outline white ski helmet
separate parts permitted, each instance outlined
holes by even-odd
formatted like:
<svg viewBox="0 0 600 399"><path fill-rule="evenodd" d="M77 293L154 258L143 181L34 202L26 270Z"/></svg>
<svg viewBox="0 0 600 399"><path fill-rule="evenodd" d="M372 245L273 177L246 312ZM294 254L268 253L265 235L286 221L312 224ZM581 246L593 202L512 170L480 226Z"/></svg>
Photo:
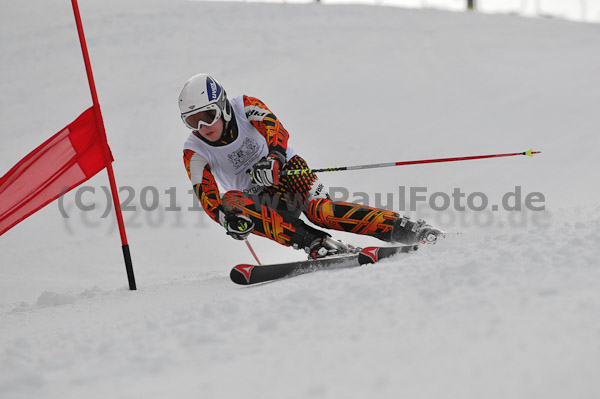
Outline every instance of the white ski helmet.
<svg viewBox="0 0 600 399"><path fill-rule="evenodd" d="M222 115L226 122L230 121L232 116L232 110L225 91L218 81L209 75L204 73L200 73L190 78L184 85L179 96L179 106L182 120L187 127L193 130L197 130L203 125L212 126ZM189 117L199 114L206 111L210 111L205 115L194 118ZM188 122L188 118L192 119L192 123Z"/></svg>

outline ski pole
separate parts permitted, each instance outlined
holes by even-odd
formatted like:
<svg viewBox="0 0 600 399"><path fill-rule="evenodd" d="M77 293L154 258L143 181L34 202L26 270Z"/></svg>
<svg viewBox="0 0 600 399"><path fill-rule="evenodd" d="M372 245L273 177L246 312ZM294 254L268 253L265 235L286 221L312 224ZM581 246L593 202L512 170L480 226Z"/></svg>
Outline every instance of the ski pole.
<svg viewBox="0 0 600 399"><path fill-rule="evenodd" d="M262 264L258 258L249 241L247 240L249 239L246 239L244 240L248 248L255 259L257 261L258 265L262 265Z"/></svg>
<svg viewBox="0 0 600 399"><path fill-rule="evenodd" d="M280 176L284 176L304 174L313 173L330 172L352 170L369 169L396 166L401 166L418 164L462 161L479 159L526 155L531 157L535 154L541 153L541 151L533 151L532 149L522 152L503 154L484 155L460 157L433 159L409 161L406 161L383 163L338 167L314 169L306 169L284 170L280 172Z"/></svg>

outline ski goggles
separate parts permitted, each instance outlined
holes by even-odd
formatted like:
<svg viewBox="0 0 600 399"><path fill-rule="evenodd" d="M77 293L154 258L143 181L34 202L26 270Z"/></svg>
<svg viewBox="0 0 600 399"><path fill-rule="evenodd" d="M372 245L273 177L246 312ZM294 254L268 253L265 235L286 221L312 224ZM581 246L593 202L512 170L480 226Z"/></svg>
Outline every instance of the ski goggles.
<svg viewBox="0 0 600 399"><path fill-rule="evenodd" d="M209 104L208 106L192 111L181 116L184 123L188 128L195 130L199 130L203 126L212 126L220 119L221 115L221 109L215 104Z"/></svg>

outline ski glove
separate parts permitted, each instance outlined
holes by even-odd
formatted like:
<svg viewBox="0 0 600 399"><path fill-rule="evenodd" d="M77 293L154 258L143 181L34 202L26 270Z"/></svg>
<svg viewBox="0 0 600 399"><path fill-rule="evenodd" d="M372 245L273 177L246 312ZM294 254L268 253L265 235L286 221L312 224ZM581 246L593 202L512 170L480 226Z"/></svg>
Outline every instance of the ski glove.
<svg viewBox="0 0 600 399"><path fill-rule="evenodd" d="M265 187L279 184L279 171L282 164L277 155L272 154L267 157L263 158L253 165L252 169L250 172L251 177L254 182L259 185Z"/></svg>
<svg viewBox="0 0 600 399"><path fill-rule="evenodd" d="M251 219L247 217L242 214L237 214L235 215L229 215L224 217L223 225L227 231L227 235L228 235L237 240L245 240L251 233L254 227L254 223Z"/></svg>

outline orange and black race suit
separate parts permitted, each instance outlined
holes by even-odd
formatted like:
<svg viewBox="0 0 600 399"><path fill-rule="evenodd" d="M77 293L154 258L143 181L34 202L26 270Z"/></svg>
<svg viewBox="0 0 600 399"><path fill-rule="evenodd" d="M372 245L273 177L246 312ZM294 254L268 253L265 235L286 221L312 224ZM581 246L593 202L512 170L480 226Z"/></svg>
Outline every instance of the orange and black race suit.
<svg viewBox="0 0 600 399"><path fill-rule="evenodd" d="M219 212L228 213L241 213L252 219L255 225L253 233L270 239L286 246L297 244L294 240L295 233L306 225L298 218L302 212L310 221L320 227L376 237L385 241L390 241L393 224L399 217L397 213L361 205L343 202L335 202L314 186L320 182L314 173L282 176L278 185L266 187L258 194L248 194L233 190L221 197L215 178L211 172L210 165L205 165L200 183L194 185L194 191L207 214L215 221L219 222ZM257 107L266 111L263 119L248 118L249 122L266 140L270 153L285 154L289 135L281 123L265 104L255 98L243 96L245 112L253 112ZM236 121L234 117L227 126L221 139L213 145L224 145L236 139ZM282 170L308 169L307 163L299 155L295 155L285 163ZM184 164L191 179L190 162L195 153L191 150L184 150Z"/></svg>

